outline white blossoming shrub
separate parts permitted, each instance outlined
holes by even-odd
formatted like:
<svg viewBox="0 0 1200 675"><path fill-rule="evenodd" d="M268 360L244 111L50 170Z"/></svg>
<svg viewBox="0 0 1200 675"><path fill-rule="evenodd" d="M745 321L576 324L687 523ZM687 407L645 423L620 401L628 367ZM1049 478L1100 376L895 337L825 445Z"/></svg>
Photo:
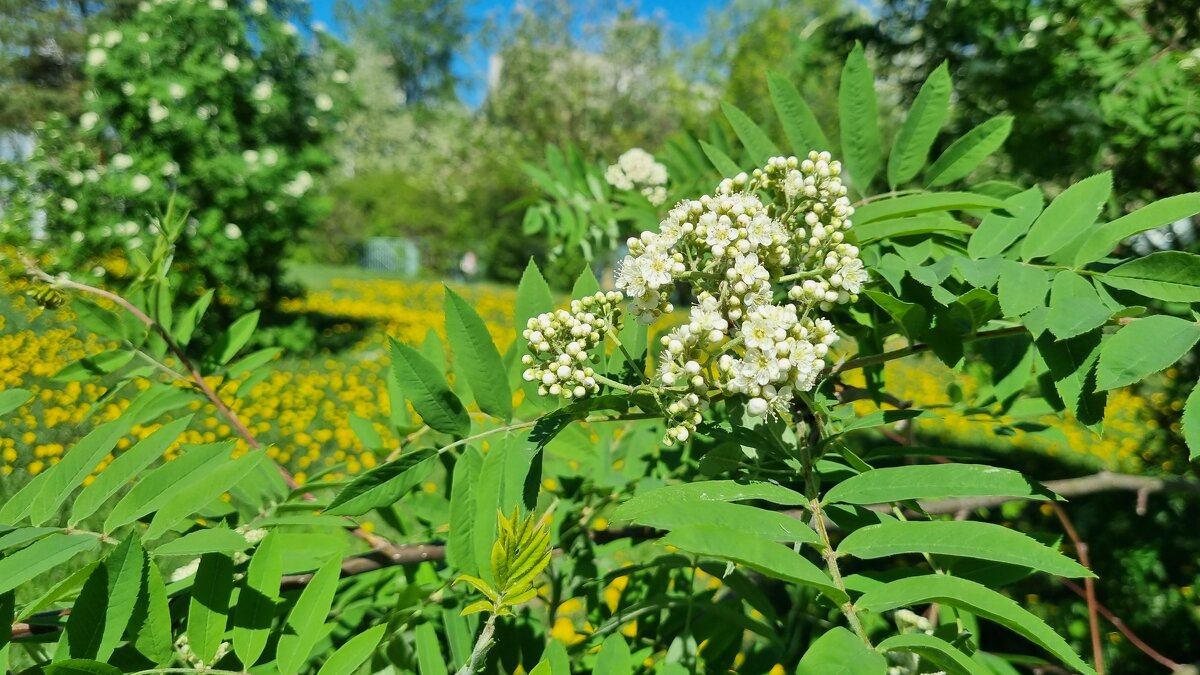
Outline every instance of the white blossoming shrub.
<svg viewBox="0 0 1200 675"><path fill-rule="evenodd" d="M189 260L180 291L192 298L199 288L221 288L218 303L224 316L268 301L278 290L284 249L322 216L324 209L316 193L317 180L332 162L324 147L339 117L339 101L348 102L344 87L326 78L324 71L347 65L341 47L319 32L308 45L289 22L289 9L262 1L157 0L143 2L128 20L89 36L84 111L76 121L53 116L39 130L30 162L6 167L4 172L24 187L6 194L0 209L0 239L17 243L34 243L57 255L64 269L92 269L92 262L143 254L151 236L141 229L173 199L176 210L190 214L185 236L178 242L180 257Z"/></svg>

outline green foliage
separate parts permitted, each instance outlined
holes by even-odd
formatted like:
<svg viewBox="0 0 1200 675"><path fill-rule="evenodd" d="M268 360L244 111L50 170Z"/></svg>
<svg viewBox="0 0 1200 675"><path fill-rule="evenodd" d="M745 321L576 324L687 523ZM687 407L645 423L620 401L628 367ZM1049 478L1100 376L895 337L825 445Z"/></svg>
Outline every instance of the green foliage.
<svg viewBox="0 0 1200 675"><path fill-rule="evenodd" d="M512 311L517 344L501 352L464 298L445 292L448 354L435 334L420 348L392 341L388 421L351 417L351 431L366 445L383 445L374 424L394 423L403 441L380 464L349 480L316 473L300 486L223 403L218 383L235 371L253 379L274 353L243 354L258 321L249 313L212 338L207 356L193 361L182 347L198 333L209 295L178 312L168 300L182 221L169 219L115 307L84 309L100 289L32 269L37 280L64 293L84 324L128 361L72 370L67 375L145 389L116 419L105 422L0 505L0 613L60 636L52 653L32 630L20 629L1 650L19 647L22 663L50 672L137 673L155 667L291 673L445 672L448 656L460 671L625 673L650 659L659 672L725 671L766 672L776 663L800 672L986 672L1047 659L1079 673L1096 672L1077 652L1082 640L1016 602L1014 584L1096 576L1055 541L1060 531L983 522L975 505L1004 503L1005 515L1056 498L1036 480L984 456L957 463L952 448L914 446L911 439L929 419L959 411L1000 430L1031 432L1050 409L1093 426L1104 422L1106 392L1171 366L1200 336L1195 317L1169 303L1195 303L1195 255L1174 251L1131 260L1090 245L1193 206L1179 201L1144 207L1146 218L1113 226L1095 222L1112 186L1104 175L1065 190L1044 209L1039 190L969 181L981 143L932 169L949 98L939 74L885 157L869 64L856 48L841 89L849 119L842 125L857 202L841 191L840 165L816 151L754 171L753 158L784 143L739 107L725 107L733 136L681 140L666 153L720 195L696 202L696 229L706 203L736 202L749 223L783 229L744 248L706 243L648 271L669 281L630 278L638 255L656 256L664 234L648 234L620 269L633 314L673 323L651 327L631 321L586 270L575 285L590 300L561 311L538 265L526 266ZM883 364L925 352L952 368L981 373L978 391L952 390L950 403L898 400ZM239 438L172 448L186 421L172 423L117 455L87 487L88 477L128 430L195 402L212 404ZM788 141L814 134L804 107L775 77L777 112ZM785 309L793 301L813 314L783 327L753 324ZM1195 452L1197 395L1193 392L1180 428ZM828 192L807 202L785 188L793 178ZM650 297L675 282L687 282L695 296ZM30 392L5 392L0 403L11 414ZM747 176L717 176L730 162ZM1176 515L1169 507L1157 515L1165 529ZM697 304L667 317L665 304ZM801 364L810 370L766 386ZM530 365L554 363L535 379ZM955 190L925 190L945 179ZM764 283L762 296L738 289ZM937 623L916 613L933 606Z"/></svg>

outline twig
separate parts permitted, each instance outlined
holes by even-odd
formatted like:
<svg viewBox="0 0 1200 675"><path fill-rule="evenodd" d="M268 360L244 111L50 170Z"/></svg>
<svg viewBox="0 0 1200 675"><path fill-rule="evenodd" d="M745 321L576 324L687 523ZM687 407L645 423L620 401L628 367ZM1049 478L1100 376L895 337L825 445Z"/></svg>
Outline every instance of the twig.
<svg viewBox="0 0 1200 675"><path fill-rule="evenodd" d="M1094 665L1098 675L1105 675L1105 666L1098 619L1094 577L1089 576L1084 578L1085 592L1085 599L1088 610L1088 616ZM1065 531L1075 547L1080 563L1090 571L1091 567L1087 544L1082 540L1065 510L1060 504L1054 503L1053 508Z"/></svg>
<svg viewBox="0 0 1200 675"><path fill-rule="evenodd" d="M1183 665L1165 656L1148 645L1127 627L1123 620L1117 616L1108 608L1097 600L1096 606L1097 611L1117 629L1133 645L1153 660L1174 672L1181 671ZM1068 578L1059 578L1059 582L1073 592L1082 597L1086 598L1086 591Z"/></svg>
<svg viewBox="0 0 1200 675"><path fill-rule="evenodd" d="M1200 482L1177 477L1154 478L1102 471L1092 475L1076 478L1046 481L1041 483L1052 492L1067 498L1111 491L1136 491L1139 495L1160 492L1184 493L1193 496L1200 496ZM931 515L956 513L961 510L970 511L998 506L1002 504L1018 500L1010 497L997 496L976 498L935 500L923 500L918 502L923 510Z"/></svg>
<svg viewBox="0 0 1200 675"><path fill-rule="evenodd" d="M116 304L132 315L161 338L189 375L192 383L209 401L242 439L253 449L261 449L262 445L233 411L209 385L198 367L178 344L168 330L136 306L118 294L97 287L50 275L39 268L33 259L24 256L23 262L28 274L49 284L104 298ZM373 549L387 551L395 547L388 541L363 529L352 521L352 534L368 543ZM272 460L282 478L289 489L298 489L300 485L285 467ZM303 498L313 502L316 498L310 493L304 493Z"/></svg>

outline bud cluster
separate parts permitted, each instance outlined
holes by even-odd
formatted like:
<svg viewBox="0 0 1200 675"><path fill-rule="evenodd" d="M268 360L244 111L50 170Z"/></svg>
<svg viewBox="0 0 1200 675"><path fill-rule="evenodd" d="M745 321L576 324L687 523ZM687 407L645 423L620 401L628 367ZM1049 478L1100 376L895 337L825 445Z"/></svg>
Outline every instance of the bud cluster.
<svg viewBox="0 0 1200 675"><path fill-rule="evenodd" d="M617 326L620 316L621 293L598 293L572 301L568 310L562 309L530 318L521 336L526 340L530 353L521 357L526 369L523 374L524 380L539 382L538 394L559 396L568 400L582 398L600 390L595 371L588 364L591 359L591 350L602 342L606 333Z"/></svg>

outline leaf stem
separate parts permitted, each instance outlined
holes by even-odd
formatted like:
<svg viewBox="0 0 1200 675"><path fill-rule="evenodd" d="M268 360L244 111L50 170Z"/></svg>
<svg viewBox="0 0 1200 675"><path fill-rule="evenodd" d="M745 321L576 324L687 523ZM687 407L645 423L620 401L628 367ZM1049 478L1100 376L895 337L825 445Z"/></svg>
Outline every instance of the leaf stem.
<svg viewBox="0 0 1200 675"><path fill-rule="evenodd" d="M497 614L491 613L478 638L467 664L465 664L457 671L456 675L471 675L479 670L486 655L492 646Z"/></svg>

